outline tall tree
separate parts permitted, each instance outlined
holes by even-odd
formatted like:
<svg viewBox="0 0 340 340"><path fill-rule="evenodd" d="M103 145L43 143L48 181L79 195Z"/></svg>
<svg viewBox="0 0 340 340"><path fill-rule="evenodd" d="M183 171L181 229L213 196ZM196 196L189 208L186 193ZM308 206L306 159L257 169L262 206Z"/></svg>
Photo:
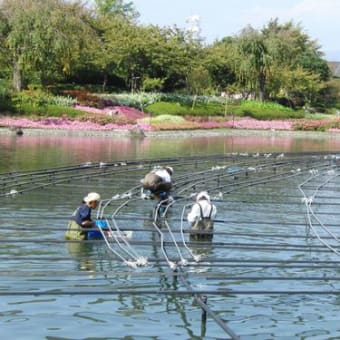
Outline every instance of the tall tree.
<svg viewBox="0 0 340 340"><path fill-rule="evenodd" d="M6 19L9 28L5 43L11 59L13 74L13 86L16 90L20 90L25 80L36 82L46 83L47 81L60 78L65 74L69 74L78 62L80 56L88 44L92 43L95 38L91 28L88 23L88 17L87 10L79 3L71 3L61 0L3 0L1 4L0 11Z"/></svg>
<svg viewBox="0 0 340 340"><path fill-rule="evenodd" d="M126 19L132 20L136 19L139 15L139 14L135 8L133 2L131 1L126 2L125 0L94 0L95 2L95 9L97 13L99 16L103 16L110 15L114 17L116 16L120 16Z"/></svg>
<svg viewBox="0 0 340 340"><path fill-rule="evenodd" d="M329 76L328 67L323 59L318 44L305 33L299 25L294 25L291 21L284 24L279 24L277 19L273 19L259 31L250 26L241 31L240 35L234 38L235 53L234 64L238 80L241 85L254 91L259 99L263 100L270 97L275 97L280 93L298 93L302 91L308 91L309 95L303 93L303 98L308 98L309 102L315 95L316 90L323 88L316 83L327 80ZM308 82L298 82L294 74L295 70L297 75L305 76ZM294 82L298 88L299 86L299 91L293 91Z"/></svg>
<svg viewBox="0 0 340 340"><path fill-rule="evenodd" d="M273 19L262 29L262 33L266 42L271 59L271 64L269 84L270 91L273 97L277 96L279 92L282 92L290 99L295 96L303 97L309 103L313 102L317 92L323 89L325 81L329 79L330 73L326 62L322 57L320 47L316 41L312 39L305 33L300 25L296 25L290 21L283 24L279 24L278 19Z"/></svg>
<svg viewBox="0 0 340 340"><path fill-rule="evenodd" d="M231 85L236 82L236 76L233 65L234 54L233 45L233 37L227 37L219 41L214 42L212 45L204 47L202 62L205 67L209 72L211 79L213 88L218 92L225 91L229 89Z"/></svg>
<svg viewBox="0 0 340 340"><path fill-rule="evenodd" d="M266 82L270 67L270 62L271 60L265 40L261 33L250 26L249 26L241 31L239 38L235 40L236 44L235 47L237 52L238 58L235 59L237 72L239 79L244 85L257 92L259 100L263 101L265 97Z"/></svg>
<svg viewBox="0 0 340 340"><path fill-rule="evenodd" d="M105 49L105 55L100 50L101 58L103 67L120 77L125 81L127 87L137 83L137 87L143 83L144 79L158 79L162 82L164 90L168 91L186 86L186 74L195 53L191 43L186 41L182 31L175 28L160 28L152 25L146 26L137 25L118 17L116 17L106 24L103 38Z"/></svg>

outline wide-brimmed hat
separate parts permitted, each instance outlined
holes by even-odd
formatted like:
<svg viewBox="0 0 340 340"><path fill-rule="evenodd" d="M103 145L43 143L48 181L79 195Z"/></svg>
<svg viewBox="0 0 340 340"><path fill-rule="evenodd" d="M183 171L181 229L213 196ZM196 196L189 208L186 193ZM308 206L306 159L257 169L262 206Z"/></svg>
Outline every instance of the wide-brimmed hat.
<svg viewBox="0 0 340 340"><path fill-rule="evenodd" d="M199 193L196 198L197 201L203 199L205 199L210 202L210 197L207 191L203 191Z"/></svg>
<svg viewBox="0 0 340 340"><path fill-rule="evenodd" d="M90 192L92 193L88 193L88 194L85 198L84 196L84 201L87 203L94 201L98 201L99 202L101 198L99 194L95 192Z"/></svg>

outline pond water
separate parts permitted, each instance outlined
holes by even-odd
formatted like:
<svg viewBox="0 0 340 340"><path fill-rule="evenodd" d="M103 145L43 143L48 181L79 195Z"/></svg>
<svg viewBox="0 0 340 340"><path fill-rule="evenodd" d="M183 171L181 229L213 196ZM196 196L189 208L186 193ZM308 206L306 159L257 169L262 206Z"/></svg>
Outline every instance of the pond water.
<svg viewBox="0 0 340 340"><path fill-rule="evenodd" d="M90 136L82 137L76 136L40 135L36 136L32 135L16 136L0 135L0 172L15 170L26 170L65 165L90 161L107 161L170 157L200 155L222 154L230 152L290 152L313 151L335 151L340 150L340 138L328 136L307 137L299 133L295 138L289 135L283 136L275 133L271 135L261 135L251 134L247 136L191 136L172 135L167 137L155 138L134 139L127 137L100 137Z"/></svg>
<svg viewBox="0 0 340 340"><path fill-rule="evenodd" d="M322 225L337 233L340 184L336 151L340 145L337 139L309 139L273 136L246 136L192 137L132 139L128 138L45 136L0 136L1 173L63 167L69 166L68 171L43 177L26 177L24 184L15 183L12 188L23 191L22 195L1 196L0 263L0 334L2 339L165 339L173 337L180 339L224 339L229 337L208 312L206 323L202 321L201 308L188 291L187 283L193 290L208 296L207 304L211 311L243 339L328 339L340 337L339 318L339 256L328 247L338 249L337 241ZM120 195L104 212L109 217L124 201L122 193L130 192L133 196L118 214L115 221L121 229L133 230L131 245L137 253L150 259L146 267L131 268L109 250L103 241L64 242L64 234L68 218L83 196L90 191L98 191L104 199ZM166 229L165 221L169 224L188 264L175 273L168 267L161 249L159 235L151 224L154 201L138 199L139 181L152 165L165 164L174 166L175 203L159 223L165 235L167 256L176 260L179 256ZM191 243L186 233L185 238L194 254L202 255L199 263L193 260L182 245L179 231L181 226L188 227L180 218L193 193L208 188L218 211L213 242ZM315 204L312 211L323 224L317 224L317 220L308 228L306 209L298 186L305 182L304 191L307 198L314 194ZM70 166L88 162L114 162L92 168ZM308 154L278 155L289 152L330 151L322 154ZM9 190L1 175L2 193ZM311 235L314 231L326 245Z"/></svg>

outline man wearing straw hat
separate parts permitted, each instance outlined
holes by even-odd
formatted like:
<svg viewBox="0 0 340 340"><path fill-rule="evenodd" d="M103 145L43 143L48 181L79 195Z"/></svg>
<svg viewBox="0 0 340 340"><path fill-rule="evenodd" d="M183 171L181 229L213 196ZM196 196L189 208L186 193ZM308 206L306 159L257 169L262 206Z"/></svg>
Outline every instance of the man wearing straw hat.
<svg viewBox="0 0 340 340"><path fill-rule="evenodd" d="M90 193L84 197L82 205L75 210L68 224L68 227L65 235L65 239L70 240L83 240L87 239L87 232L82 228L91 228L95 226L94 222L91 218L91 213L92 209L96 209L99 203L100 199L100 195L94 191Z"/></svg>
<svg viewBox="0 0 340 340"><path fill-rule="evenodd" d="M196 197L196 203L193 205L191 210L188 214L187 219L191 226L191 230L195 230L195 234L189 236L193 240L212 240L213 222L217 212L216 206L211 203L209 195L207 191L201 191ZM204 231L200 234L199 231Z"/></svg>

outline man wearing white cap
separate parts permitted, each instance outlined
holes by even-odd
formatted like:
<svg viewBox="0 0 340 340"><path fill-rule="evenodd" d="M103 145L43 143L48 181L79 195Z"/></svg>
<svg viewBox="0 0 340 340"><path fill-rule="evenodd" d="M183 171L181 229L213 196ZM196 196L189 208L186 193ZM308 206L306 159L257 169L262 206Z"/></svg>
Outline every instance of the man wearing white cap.
<svg viewBox="0 0 340 340"><path fill-rule="evenodd" d="M161 200L167 199L172 188L172 181L171 177L173 174L173 168L169 166L159 167L155 168L150 172L146 175L142 181L144 191L145 190L149 190L153 196Z"/></svg>
<svg viewBox="0 0 340 340"><path fill-rule="evenodd" d="M91 220L91 210L96 209L100 200L100 195L94 192L90 192L87 196L84 197L82 205L76 209L71 218L69 222L67 230L65 236L66 239L73 240L83 240L87 238L87 232L82 229L85 228L89 228L94 227L95 223Z"/></svg>
<svg viewBox="0 0 340 340"><path fill-rule="evenodd" d="M187 220L191 225L191 229L196 231L213 232L213 221L216 215L217 211L216 206L210 202L210 195L205 191L203 191L198 194L196 198L196 203L192 207L191 211L188 213ZM191 239L196 240L203 239L207 240L211 240L213 235L208 233L197 233L192 235L191 234Z"/></svg>

